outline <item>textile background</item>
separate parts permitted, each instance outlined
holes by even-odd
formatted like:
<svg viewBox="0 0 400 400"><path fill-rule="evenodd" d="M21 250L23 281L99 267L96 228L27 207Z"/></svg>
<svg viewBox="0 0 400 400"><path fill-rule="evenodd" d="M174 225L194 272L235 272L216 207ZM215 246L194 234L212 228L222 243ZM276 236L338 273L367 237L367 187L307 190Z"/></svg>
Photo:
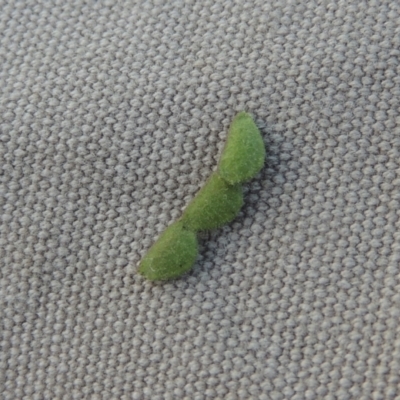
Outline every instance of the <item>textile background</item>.
<svg viewBox="0 0 400 400"><path fill-rule="evenodd" d="M400 399L400 4L396 1L338 0L216 0L76 1L2 0L0 6L0 164L1 168L0 291L1 334L0 397L4 399ZM138 262L165 227L175 220L215 168L233 115L242 109L253 114L269 150L266 166L245 188L245 204L235 222L202 236L198 260L191 274L169 283L149 283L136 274Z"/></svg>

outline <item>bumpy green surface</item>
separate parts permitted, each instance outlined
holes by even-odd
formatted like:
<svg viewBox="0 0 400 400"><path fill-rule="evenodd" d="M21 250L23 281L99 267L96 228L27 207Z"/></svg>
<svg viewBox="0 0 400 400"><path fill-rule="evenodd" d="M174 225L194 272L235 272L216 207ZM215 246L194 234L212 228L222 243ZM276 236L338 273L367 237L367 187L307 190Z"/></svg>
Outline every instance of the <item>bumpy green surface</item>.
<svg viewBox="0 0 400 400"><path fill-rule="evenodd" d="M181 220L185 228L196 232L199 231L215 229L233 220L236 216L243 204L243 198L241 185L230 185L216 173L213 173L203 187L185 210Z"/></svg>
<svg viewBox="0 0 400 400"><path fill-rule="evenodd" d="M193 265L197 257L198 249L196 234L192 231L184 229L182 223L178 221L168 227L163 233L157 241L150 249L142 261L138 272L150 280L163 280L175 278L180 276L189 270Z"/></svg>
<svg viewBox="0 0 400 400"><path fill-rule="evenodd" d="M255 176L263 166L265 161L265 147L260 133L251 116L244 112L240 112L234 119L230 127L226 144L222 154L218 169L219 175L231 184L246 182Z"/></svg>
<svg viewBox="0 0 400 400"><path fill-rule="evenodd" d="M179 277L192 268L197 256L197 232L217 228L233 220L243 205L243 198L241 184L255 176L262 167L265 160L265 147L259 131L249 114L241 112L234 119L231 125L226 145L222 154L217 172L213 173L203 187L188 206L179 220L167 228L157 241L150 249L140 264L139 273L151 280L165 280Z"/></svg>

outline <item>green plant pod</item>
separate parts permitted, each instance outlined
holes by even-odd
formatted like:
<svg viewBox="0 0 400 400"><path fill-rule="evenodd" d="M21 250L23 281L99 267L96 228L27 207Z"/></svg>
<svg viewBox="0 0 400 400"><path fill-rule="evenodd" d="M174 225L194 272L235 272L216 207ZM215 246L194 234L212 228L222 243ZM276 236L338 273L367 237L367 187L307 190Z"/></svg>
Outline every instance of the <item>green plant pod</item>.
<svg viewBox="0 0 400 400"><path fill-rule="evenodd" d="M215 229L233 220L239 211L243 204L243 198L242 189L240 184L234 185L230 185L216 173L213 173L205 184L192 201L187 207L182 216L181 220L185 228L196 232L201 231Z"/></svg>
<svg viewBox="0 0 400 400"><path fill-rule="evenodd" d="M264 165L266 153L264 143L259 130L255 124L251 116L245 112L240 112L235 117L230 127L225 147L222 153L218 168L218 172L222 178L231 184L242 183L248 181L256 175Z"/></svg>
<svg viewBox="0 0 400 400"><path fill-rule="evenodd" d="M198 253L198 247L196 234L183 228L182 222L178 221L168 227L150 249L139 265L139 273L150 280L163 280L172 279L180 276L192 268Z"/></svg>

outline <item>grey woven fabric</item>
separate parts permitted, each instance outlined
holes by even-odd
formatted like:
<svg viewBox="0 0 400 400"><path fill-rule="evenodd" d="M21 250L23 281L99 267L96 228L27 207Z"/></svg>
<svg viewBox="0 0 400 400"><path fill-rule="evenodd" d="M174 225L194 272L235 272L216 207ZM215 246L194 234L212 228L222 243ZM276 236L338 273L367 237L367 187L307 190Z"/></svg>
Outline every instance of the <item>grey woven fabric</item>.
<svg viewBox="0 0 400 400"><path fill-rule="evenodd" d="M0 398L12 399L400 399L400 7L398 1L211 0L83 1L5 0L0 5L1 264L1 325ZM138 262L163 229L176 219L216 166L232 118L239 109L253 113L269 148L267 165L253 181L245 186L245 205L235 222L202 238L199 258L192 272L181 279L167 283L149 283L136 274Z"/></svg>

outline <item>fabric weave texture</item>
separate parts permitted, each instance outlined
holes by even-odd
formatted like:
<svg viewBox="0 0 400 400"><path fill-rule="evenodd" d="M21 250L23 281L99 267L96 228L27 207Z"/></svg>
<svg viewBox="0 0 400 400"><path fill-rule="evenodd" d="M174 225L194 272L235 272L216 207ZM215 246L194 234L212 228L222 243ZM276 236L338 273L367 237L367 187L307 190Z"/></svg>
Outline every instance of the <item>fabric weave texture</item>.
<svg viewBox="0 0 400 400"><path fill-rule="evenodd" d="M206 0L86 1L0 0L0 399L168 399L283 399L400 399L400 2L391 0ZM153 284L137 275L137 264L165 227L174 221L215 169L233 116L242 109L253 114L269 152L265 168L244 187L245 203L235 222L203 236L194 270L180 280Z"/></svg>

